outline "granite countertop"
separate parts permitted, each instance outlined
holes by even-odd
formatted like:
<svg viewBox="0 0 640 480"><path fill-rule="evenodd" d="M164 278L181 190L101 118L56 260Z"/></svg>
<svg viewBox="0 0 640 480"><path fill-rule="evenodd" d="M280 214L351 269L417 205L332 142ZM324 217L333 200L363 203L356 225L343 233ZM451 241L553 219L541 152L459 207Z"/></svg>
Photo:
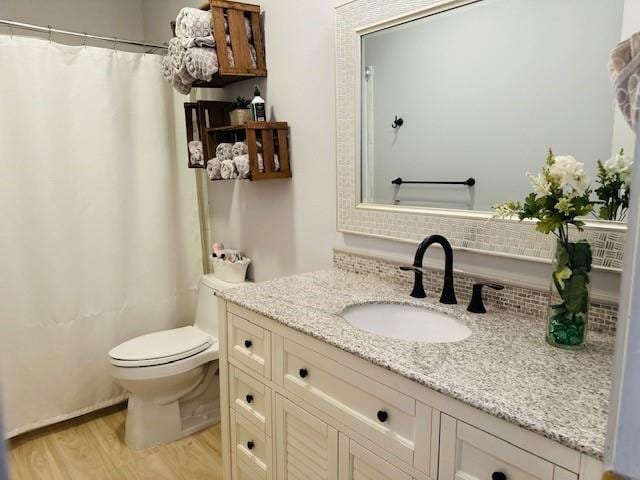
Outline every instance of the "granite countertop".
<svg viewBox="0 0 640 480"><path fill-rule="evenodd" d="M613 362L614 340L612 336L590 332L586 349L578 351L565 351L548 345L543 338L544 320L504 313L469 314L465 304L450 306L439 304L432 290L427 299L413 299L406 288L373 277L335 269L307 273L239 287L219 294L223 298L346 351L437 391L503 419L554 440L566 446L599 459L603 457ZM377 302L406 303L452 314L457 317L473 331L471 336L459 342L443 344L427 344L383 337L354 328L341 318L340 313L349 305Z"/></svg>

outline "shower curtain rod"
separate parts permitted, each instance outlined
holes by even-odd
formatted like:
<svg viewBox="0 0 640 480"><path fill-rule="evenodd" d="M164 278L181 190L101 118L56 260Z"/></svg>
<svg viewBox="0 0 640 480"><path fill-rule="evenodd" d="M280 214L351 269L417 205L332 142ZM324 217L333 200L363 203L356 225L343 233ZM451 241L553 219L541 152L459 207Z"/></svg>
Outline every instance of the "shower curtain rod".
<svg viewBox="0 0 640 480"><path fill-rule="evenodd" d="M2 19L0 19L0 25L5 25L11 28L15 27L16 28L52 34L53 33L84 38L111 42L115 44L122 44L146 47L156 49L167 49L167 45L162 45L132 40L122 39L115 37L107 37L72 31L53 28L49 26L41 26Z"/></svg>

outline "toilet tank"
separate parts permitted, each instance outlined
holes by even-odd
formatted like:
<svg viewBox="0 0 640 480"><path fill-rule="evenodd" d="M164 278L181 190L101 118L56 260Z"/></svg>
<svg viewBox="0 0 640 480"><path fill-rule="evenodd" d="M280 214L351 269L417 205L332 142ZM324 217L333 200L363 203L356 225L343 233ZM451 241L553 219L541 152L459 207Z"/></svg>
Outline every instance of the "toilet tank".
<svg viewBox="0 0 640 480"><path fill-rule="evenodd" d="M199 284L196 313L195 322L195 326L208 333L214 337L219 338L218 330L219 326L218 309L219 299L216 295L216 292L227 290L246 284L246 282L238 283L231 283L225 282L219 279L212 274L207 274L202 276Z"/></svg>

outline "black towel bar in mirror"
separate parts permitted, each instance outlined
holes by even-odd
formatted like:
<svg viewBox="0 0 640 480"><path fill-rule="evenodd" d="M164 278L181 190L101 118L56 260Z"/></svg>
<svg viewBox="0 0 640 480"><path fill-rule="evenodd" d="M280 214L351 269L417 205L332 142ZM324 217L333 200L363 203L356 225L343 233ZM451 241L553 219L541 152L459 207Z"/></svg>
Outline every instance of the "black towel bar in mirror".
<svg viewBox="0 0 640 480"><path fill-rule="evenodd" d="M400 186L404 184L426 184L449 185L465 185L470 187L476 185L476 180L472 177L471 177L464 181L410 181L404 180L400 177L393 179L391 183L395 185Z"/></svg>

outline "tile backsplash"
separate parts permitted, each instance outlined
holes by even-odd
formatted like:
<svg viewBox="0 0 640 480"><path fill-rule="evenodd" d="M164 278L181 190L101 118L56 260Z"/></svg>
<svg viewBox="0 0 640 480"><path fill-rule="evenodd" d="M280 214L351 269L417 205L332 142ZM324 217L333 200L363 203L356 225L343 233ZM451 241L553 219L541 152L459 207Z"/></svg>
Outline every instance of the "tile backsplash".
<svg viewBox="0 0 640 480"><path fill-rule="evenodd" d="M506 287L499 292L491 289L485 289L483 295L487 307L529 316L544 317L547 313L549 292L510 284L503 282L498 282ZM356 273L374 275L387 281L406 286L409 292L413 282L414 272L403 272L398 268L402 263L396 261L335 249L333 257L333 263L336 268ZM589 329L593 331L614 334L616 329L617 315L618 308L616 304L592 301L589 316ZM459 303L467 303L471 297L472 285L480 281L487 281L487 279L456 271L454 283ZM437 285L438 291L441 287L443 280L443 272L435 269L425 269L425 288Z"/></svg>

